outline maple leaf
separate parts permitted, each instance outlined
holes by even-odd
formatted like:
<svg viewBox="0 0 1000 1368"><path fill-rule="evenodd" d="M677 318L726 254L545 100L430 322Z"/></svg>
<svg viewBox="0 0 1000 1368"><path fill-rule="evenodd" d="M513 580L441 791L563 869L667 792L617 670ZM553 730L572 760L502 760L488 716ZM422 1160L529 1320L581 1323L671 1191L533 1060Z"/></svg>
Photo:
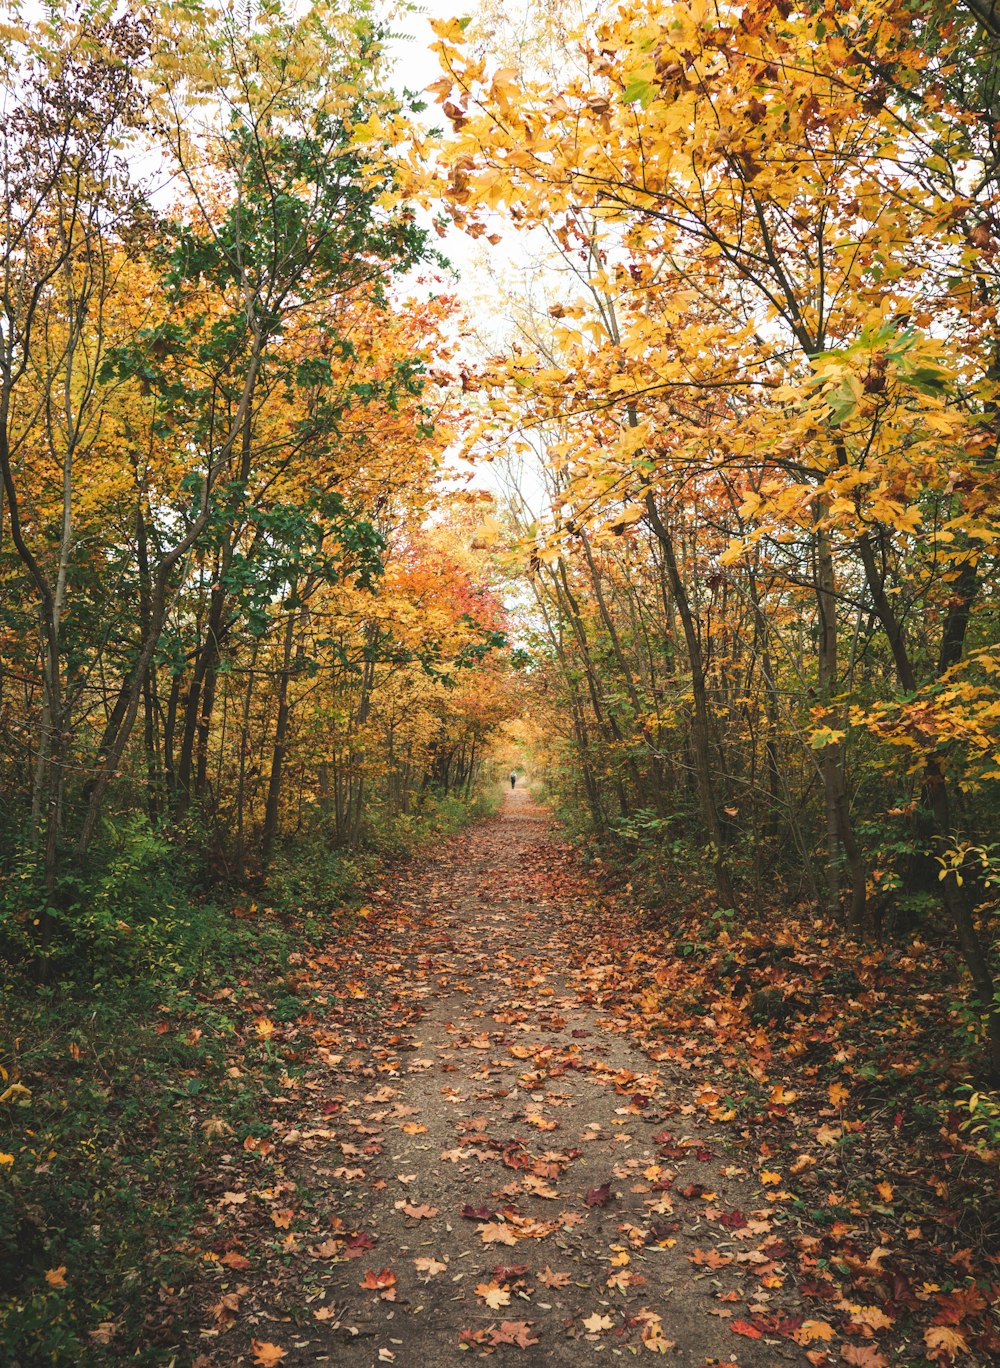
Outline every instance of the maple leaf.
<svg viewBox="0 0 1000 1368"><path fill-rule="evenodd" d="M732 1256L722 1254L716 1249L705 1251L697 1248L688 1257L689 1261L697 1265L712 1268L721 1268L734 1262Z"/></svg>
<svg viewBox="0 0 1000 1368"><path fill-rule="evenodd" d="M395 1287L395 1275L391 1268L380 1268L379 1272L375 1272L368 1267L363 1278L357 1287L364 1287L364 1291L381 1291L389 1287Z"/></svg>
<svg viewBox="0 0 1000 1368"><path fill-rule="evenodd" d="M485 1244L500 1243L514 1246L517 1242L517 1238L509 1226L504 1224L491 1222L480 1227L478 1233Z"/></svg>
<svg viewBox="0 0 1000 1368"><path fill-rule="evenodd" d="M55 1288L63 1288L67 1286L66 1277L67 1268L64 1264L55 1268L47 1270L45 1274L45 1281L48 1286Z"/></svg>
<svg viewBox="0 0 1000 1368"><path fill-rule="evenodd" d="M438 1275L446 1270L448 1266L446 1262L441 1262L430 1256L420 1256L413 1260L417 1273L423 1276L425 1280Z"/></svg>
<svg viewBox="0 0 1000 1368"><path fill-rule="evenodd" d="M970 1353L968 1345L961 1333L952 1327L944 1325L933 1325L924 1331L924 1341L927 1348L928 1357L940 1362L954 1359L960 1354Z"/></svg>
<svg viewBox="0 0 1000 1368"><path fill-rule="evenodd" d="M479 1222L485 1221L488 1222L494 1219L496 1213L492 1210L486 1207L474 1208L467 1203L462 1208L460 1213L463 1218Z"/></svg>
<svg viewBox="0 0 1000 1368"><path fill-rule="evenodd" d="M878 1306L857 1306L851 1305L850 1310L852 1322L864 1328L867 1332L871 1333L890 1328L894 1323L893 1318L885 1314Z"/></svg>
<svg viewBox="0 0 1000 1368"><path fill-rule="evenodd" d="M430 1219L436 1217L439 1213L439 1208L423 1205L414 1205L404 1200L395 1201L394 1207L413 1219Z"/></svg>
<svg viewBox="0 0 1000 1368"><path fill-rule="evenodd" d="M596 1188L588 1190L584 1200L589 1207L602 1207L606 1205L610 1199L611 1195L609 1183L605 1183Z"/></svg>
<svg viewBox="0 0 1000 1368"><path fill-rule="evenodd" d="M570 1284L571 1278L570 1274L561 1272L555 1272L547 1265L538 1275L538 1281L543 1285L550 1288L565 1288Z"/></svg>
<svg viewBox="0 0 1000 1368"><path fill-rule="evenodd" d="M841 1360L854 1368L888 1368L888 1361L885 1356L870 1346L857 1346L843 1345L840 1351Z"/></svg>
<svg viewBox="0 0 1000 1368"><path fill-rule="evenodd" d="M732 1321L729 1327L736 1334L753 1339L758 1339L762 1337L763 1332L751 1323L744 1320L739 1319Z"/></svg>
<svg viewBox="0 0 1000 1368"><path fill-rule="evenodd" d="M664 1335L661 1316L644 1308L637 1313L635 1319L641 1323L641 1339L644 1346L650 1353L666 1354L676 1347L674 1342L667 1340Z"/></svg>
<svg viewBox="0 0 1000 1368"><path fill-rule="evenodd" d="M499 1327L489 1327L490 1345L497 1346L506 1344L518 1347L528 1347L539 1342L538 1338L531 1335L532 1323L524 1322L502 1321Z"/></svg>
<svg viewBox="0 0 1000 1368"><path fill-rule="evenodd" d="M254 1356L252 1362L260 1368L275 1368L287 1355L287 1351L270 1342L262 1342L255 1340L251 1340L251 1350Z"/></svg>
<svg viewBox="0 0 1000 1368"><path fill-rule="evenodd" d="M614 1321L610 1315L603 1314L596 1312L581 1321L588 1333L597 1334L604 1330L613 1328Z"/></svg>
<svg viewBox="0 0 1000 1368"><path fill-rule="evenodd" d="M475 1292L491 1309L496 1310L509 1304L511 1299L510 1293L495 1282L478 1284L475 1288Z"/></svg>
<svg viewBox="0 0 1000 1368"><path fill-rule="evenodd" d="M243 1255L233 1251L229 1251L222 1256L218 1262L235 1270L244 1270L251 1267L251 1261Z"/></svg>
<svg viewBox="0 0 1000 1368"><path fill-rule="evenodd" d="M823 1341L832 1341L835 1336L833 1328L828 1322L816 1320L806 1320L792 1333L792 1338L801 1345L805 1346L818 1340Z"/></svg>

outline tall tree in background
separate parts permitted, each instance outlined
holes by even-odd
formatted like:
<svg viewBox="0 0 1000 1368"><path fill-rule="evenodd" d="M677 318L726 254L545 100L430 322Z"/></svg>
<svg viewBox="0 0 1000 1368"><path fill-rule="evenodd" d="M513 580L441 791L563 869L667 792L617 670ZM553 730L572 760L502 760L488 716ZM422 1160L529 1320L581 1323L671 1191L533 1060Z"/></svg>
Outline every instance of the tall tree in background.
<svg viewBox="0 0 1000 1368"><path fill-rule="evenodd" d="M699 819L725 903L741 837L761 830L760 808L797 789L783 752L806 745L806 773L821 784L826 900L860 934L881 914L881 859L858 835L880 804L865 775L886 742L909 753L907 792L894 794L914 857L893 876L908 897L926 888L929 858L983 1010L995 1068L1000 1066L1000 1036L988 956L975 915L983 887L960 872L964 858L976 863L992 809L986 756L995 741L988 606L978 597L997 550L993 231L996 191L992 122L993 40L971 13L914 6L752 4L736 10L699 2L595 13L569 38L539 14L540 39L498 59L458 21L437 25L444 78L434 89L454 129L440 156L455 221L480 236L503 216L548 235L583 287L576 298L559 292L525 348L485 378L499 395L497 418L553 427L559 491L534 555L562 585L554 600L585 671L605 678L581 697L599 732L639 676L621 649L624 621L610 614L595 551L613 534L648 538L646 555L661 564L666 592L658 631L683 643L689 701L683 763L695 773ZM641 803L662 755L635 780L641 725L618 744L621 778ZM768 738L765 795L746 776L761 770L740 716ZM792 798L785 826L800 846L807 791ZM784 703L783 746L775 734Z"/></svg>

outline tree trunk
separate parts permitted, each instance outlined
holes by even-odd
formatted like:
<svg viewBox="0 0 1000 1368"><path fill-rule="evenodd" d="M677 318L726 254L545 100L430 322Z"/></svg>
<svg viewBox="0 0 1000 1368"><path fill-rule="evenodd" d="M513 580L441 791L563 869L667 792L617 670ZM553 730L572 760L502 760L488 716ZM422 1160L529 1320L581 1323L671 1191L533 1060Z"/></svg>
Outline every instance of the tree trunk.
<svg viewBox="0 0 1000 1368"><path fill-rule="evenodd" d="M645 504L650 525L662 548L672 597L681 620L691 673L694 707L691 729L692 753L699 804L706 831L712 846L715 883L719 900L727 907L734 903L734 891L724 852L721 824L715 798L710 754L708 704L700 641L684 584L679 573L671 534L660 517L652 492L646 495Z"/></svg>

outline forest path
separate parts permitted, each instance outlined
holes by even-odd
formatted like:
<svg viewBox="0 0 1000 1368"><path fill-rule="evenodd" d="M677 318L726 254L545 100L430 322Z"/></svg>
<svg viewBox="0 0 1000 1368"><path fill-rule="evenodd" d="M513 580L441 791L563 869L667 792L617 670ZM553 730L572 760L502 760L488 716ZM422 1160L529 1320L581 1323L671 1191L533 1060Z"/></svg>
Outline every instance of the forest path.
<svg viewBox="0 0 1000 1368"><path fill-rule="evenodd" d="M795 1343L734 1336L737 1261L767 1262L753 1218L732 1229L719 1216L761 1205L761 1191L723 1149L718 1130L690 1118L693 1078L674 1079L588 1005L586 985L570 969L574 946L587 934L586 903L597 895L543 812L521 788L505 794L502 810L401 870L362 924L345 988L312 992L329 1003L330 1031L314 1030L315 1056L303 1090L277 1101L297 1113L284 1135L292 1233L285 1237L286 1260L271 1279L271 1309L251 1317L257 1342L284 1347L283 1365L396 1363L401 1368L434 1368L488 1355L525 1365L577 1365L660 1352L682 1365L806 1362ZM206 1363L269 1361L225 1357L222 1342ZM310 1211L311 1235L293 1234L305 1208Z"/></svg>

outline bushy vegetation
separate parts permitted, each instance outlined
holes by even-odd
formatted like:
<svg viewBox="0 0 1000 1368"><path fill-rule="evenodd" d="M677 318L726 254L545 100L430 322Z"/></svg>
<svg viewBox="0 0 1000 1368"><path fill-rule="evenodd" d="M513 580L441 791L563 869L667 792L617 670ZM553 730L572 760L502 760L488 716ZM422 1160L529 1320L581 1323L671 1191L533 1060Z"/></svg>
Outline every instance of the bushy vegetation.
<svg viewBox="0 0 1000 1368"><path fill-rule="evenodd" d="M37 889L15 860L0 885L0 969L4 1007L0 1044L0 1339L6 1363L77 1368L101 1353L93 1329L112 1322L125 1341L145 1346L134 1363L164 1363L165 1342L182 1331L186 1312L183 1291L205 1257L191 1242L192 1229L204 1209L204 1166L210 1141L226 1136L234 1147L267 1136L271 1126L262 1104L290 1064L254 1028L263 1002L278 1023L310 1009L299 993L295 966L313 945L334 944L348 932L367 887L390 861L492 809L491 795L443 795L431 788L409 820L375 823L364 847L338 850L320 832L283 845L267 883L249 891L206 882L203 835L190 825L170 838L139 815L105 826L87 872L53 923L42 983L24 970L40 903Z"/></svg>

